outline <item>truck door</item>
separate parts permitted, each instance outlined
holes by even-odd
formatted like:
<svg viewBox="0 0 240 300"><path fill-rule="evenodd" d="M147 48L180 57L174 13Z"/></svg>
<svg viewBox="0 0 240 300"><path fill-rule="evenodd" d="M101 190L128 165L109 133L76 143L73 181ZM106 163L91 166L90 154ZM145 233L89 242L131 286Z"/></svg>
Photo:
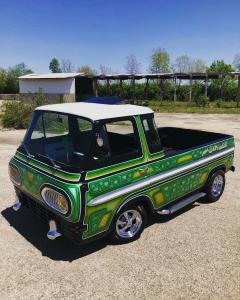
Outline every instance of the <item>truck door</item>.
<svg viewBox="0 0 240 300"><path fill-rule="evenodd" d="M99 122L96 132L96 148L94 152L94 162L95 166L93 170L88 171L86 175L86 180L88 183L88 190L86 194L86 200L87 206L86 211L85 224L88 224L88 230L85 234L86 237L89 237L107 229L112 218L118 208L125 199L128 194L128 187L133 184L145 178L146 174L139 171L140 165L142 169L147 161L143 153L142 147L139 136L137 124L134 117L123 117L125 118L110 119ZM117 196L114 194L118 192Z"/></svg>

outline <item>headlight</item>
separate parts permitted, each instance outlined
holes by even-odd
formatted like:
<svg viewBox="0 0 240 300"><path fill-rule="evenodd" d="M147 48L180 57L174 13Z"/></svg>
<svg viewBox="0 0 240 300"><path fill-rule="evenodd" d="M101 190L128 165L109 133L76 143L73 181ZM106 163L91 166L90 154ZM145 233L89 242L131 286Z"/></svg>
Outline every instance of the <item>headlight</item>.
<svg viewBox="0 0 240 300"><path fill-rule="evenodd" d="M46 204L48 205L55 210L65 215L67 215L70 211L70 206L67 197L60 192L49 187L44 187L41 192L42 197Z"/></svg>
<svg viewBox="0 0 240 300"><path fill-rule="evenodd" d="M21 175L18 169L16 169L18 168L10 164L9 165L8 170L11 181L16 185L19 186L21 185L22 181Z"/></svg>

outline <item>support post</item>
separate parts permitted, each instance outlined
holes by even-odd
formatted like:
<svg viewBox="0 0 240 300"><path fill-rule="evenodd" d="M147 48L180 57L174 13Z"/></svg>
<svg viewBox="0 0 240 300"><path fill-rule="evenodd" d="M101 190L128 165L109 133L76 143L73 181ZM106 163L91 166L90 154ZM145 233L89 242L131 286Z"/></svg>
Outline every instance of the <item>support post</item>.
<svg viewBox="0 0 240 300"><path fill-rule="evenodd" d="M148 92L149 82L149 78L147 78L146 81L144 93L145 99L146 100L148 96Z"/></svg>
<svg viewBox="0 0 240 300"><path fill-rule="evenodd" d="M205 86L205 95L207 98L208 94L208 76L206 73Z"/></svg>
<svg viewBox="0 0 240 300"><path fill-rule="evenodd" d="M225 75L221 74L222 75L219 75L221 79L220 88L220 97L222 100L223 94L223 87L224 83Z"/></svg>
<svg viewBox="0 0 240 300"><path fill-rule="evenodd" d="M120 98L124 97L123 96L123 91L122 84L123 80L121 78L120 80Z"/></svg>
<svg viewBox="0 0 240 300"><path fill-rule="evenodd" d="M93 81L93 90L95 97L98 97L98 87L97 86L98 82L96 78L94 78Z"/></svg>
<svg viewBox="0 0 240 300"><path fill-rule="evenodd" d="M189 102L192 102L192 76L190 73L190 80L189 93Z"/></svg>
<svg viewBox="0 0 240 300"><path fill-rule="evenodd" d="M132 79L133 91L133 98L135 101L135 78L134 74Z"/></svg>
<svg viewBox="0 0 240 300"><path fill-rule="evenodd" d="M163 100L163 79L160 79L160 86L159 84L160 90L159 88L160 99Z"/></svg>
<svg viewBox="0 0 240 300"><path fill-rule="evenodd" d="M106 82L106 91L108 97L110 94L110 81L107 77Z"/></svg>
<svg viewBox="0 0 240 300"><path fill-rule="evenodd" d="M174 101L177 101L177 88L176 81L176 77L174 77Z"/></svg>
<svg viewBox="0 0 240 300"><path fill-rule="evenodd" d="M240 75L238 75L237 78L238 82L237 95L236 102L237 100L237 106L239 109L240 105Z"/></svg>

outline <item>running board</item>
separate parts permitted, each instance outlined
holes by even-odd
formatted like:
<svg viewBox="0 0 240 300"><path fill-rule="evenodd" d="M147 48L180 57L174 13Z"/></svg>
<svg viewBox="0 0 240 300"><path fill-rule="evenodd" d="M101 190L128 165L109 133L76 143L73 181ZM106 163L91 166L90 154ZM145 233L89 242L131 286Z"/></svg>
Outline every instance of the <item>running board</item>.
<svg viewBox="0 0 240 300"><path fill-rule="evenodd" d="M176 203L172 205L170 205L164 209L157 211L158 214L165 215L172 214L184 207L191 203L192 203L201 198L207 195L205 194L207 193L201 192L196 194L195 194Z"/></svg>

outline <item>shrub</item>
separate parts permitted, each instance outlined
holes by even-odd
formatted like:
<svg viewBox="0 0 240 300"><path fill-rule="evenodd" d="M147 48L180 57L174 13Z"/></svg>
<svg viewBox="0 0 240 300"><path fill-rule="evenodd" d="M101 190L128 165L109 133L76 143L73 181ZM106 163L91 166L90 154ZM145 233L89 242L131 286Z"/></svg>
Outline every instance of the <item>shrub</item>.
<svg viewBox="0 0 240 300"><path fill-rule="evenodd" d="M40 88L39 93L33 96L32 102L31 103L27 103L22 100L18 101L9 101L4 105L3 110L2 123L3 127L8 128L23 129L27 128L31 118L32 113L36 107L46 104L46 100L44 96L43 92Z"/></svg>
<svg viewBox="0 0 240 300"><path fill-rule="evenodd" d="M42 88L39 88L39 89L38 93L33 96L33 100L32 104L33 108L35 108L39 106L41 106L45 104L47 104L47 102ZM62 103L62 98L61 101Z"/></svg>
<svg viewBox="0 0 240 300"><path fill-rule="evenodd" d="M209 106L209 98L207 96L203 95L202 95L198 97L197 97L195 101L197 106L200 107L205 107Z"/></svg>
<svg viewBox="0 0 240 300"><path fill-rule="evenodd" d="M224 100L222 99L217 99L216 102L216 107L221 108L222 108L226 105L224 105Z"/></svg>
<svg viewBox="0 0 240 300"><path fill-rule="evenodd" d="M4 127L19 129L22 129L27 128L28 125L30 120L33 109L32 105L27 104L22 101L10 101L12 102L7 102L4 106L4 113L2 119L3 128Z"/></svg>

